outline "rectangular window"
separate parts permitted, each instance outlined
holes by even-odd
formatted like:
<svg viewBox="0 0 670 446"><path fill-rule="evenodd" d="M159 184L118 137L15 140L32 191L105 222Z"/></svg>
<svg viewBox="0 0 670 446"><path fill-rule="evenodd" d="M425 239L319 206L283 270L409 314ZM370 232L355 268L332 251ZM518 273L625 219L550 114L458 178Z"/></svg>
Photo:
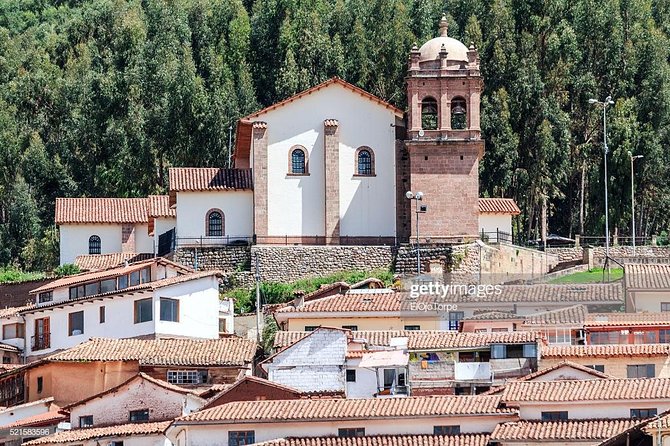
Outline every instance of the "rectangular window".
<svg viewBox="0 0 670 446"><path fill-rule="evenodd" d="M140 271L141 277L141 283L147 283L151 281L151 267L145 267Z"/></svg>
<svg viewBox="0 0 670 446"><path fill-rule="evenodd" d="M604 373L604 365L587 365L586 367L590 368L599 372Z"/></svg>
<svg viewBox="0 0 670 446"><path fill-rule="evenodd" d="M39 293L38 298L38 303L42 303L51 302L53 299L53 291L47 291L49 292L45 292Z"/></svg>
<svg viewBox="0 0 670 446"><path fill-rule="evenodd" d="M356 370L352 369L347 369L346 372L346 382L356 382Z"/></svg>
<svg viewBox="0 0 670 446"><path fill-rule="evenodd" d="M167 373L167 382L174 384L180 385L187 384L203 384L208 382L208 370L169 370Z"/></svg>
<svg viewBox="0 0 670 446"><path fill-rule="evenodd" d="M359 427L355 428L339 428L338 431L338 437L348 438L357 437L361 437L365 436L365 428Z"/></svg>
<svg viewBox="0 0 670 446"><path fill-rule="evenodd" d="M305 327L304 331L309 332L316 330L319 327L317 326L305 326Z"/></svg>
<svg viewBox="0 0 670 446"><path fill-rule="evenodd" d="M227 328L226 319L224 318L220 318L219 321L219 333L225 333L227 332Z"/></svg>
<svg viewBox="0 0 670 446"><path fill-rule="evenodd" d="M659 342L662 343L670 343L670 330L668 329L660 329L659 332Z"/></svg>
<svg viewBox="0 0 670 446"><path fill-rule="evenodd" d="M255 431L228 431L228 446L242 446L255 443Z"/></svg>
<svg viewBox="0 0 670 446"><path fill-rule="evenodd" d="M37 392L38 394L42 393L43 389L43 377L39 376L41 377L37 377Z"/></svg>
<svg viewBox="0 0 670 446"><path fill-rule="evenodd" d="M160 320L164 321L179 322L179 301L174 299L160 298Z"/></svg>
<svg viewBox="0 0 670 446"><path fill-rule="evenodd" d="M661 305L661 312L670 312L670 302L662 302Z"/></svg>
<svg viewBox="0 0 670 446"><path fill-rule="evenodd" d="M70 287L69 290L69 299L76 299L77 297L77 287Z"/></svg>
<svg viewBox="0 0 670 446"><path fill-rule="evenodd" d="M3 339L9 339L24 338L24 324L18 323L14 323L12 324L7 324L3 325Z"/></svg>
<svg viewBox="0 0 670 446"><path fill-rule="evenodd" d="M643 419L655 417L657 414L657 409L655 408L646 408L644 409L630 409L630 417L633 418Z"/></svg>
<svg viewBox="0 0 670 446"><path fill-rule="evenodd" d="M524 344L523 347L523 357L526 358L537 358L537 345L535 344Z"/></svg>
<svg viewBox="0 0 670 446"><path fill-rule="evenodd" d="M464 318L464 312L462 311L453 311L448 314L449 320L449 330L459 330L460 321Z"/></svg>
<svg viewBox="0 0 670 446"><path fill-rule="evenodd" d="M460 433L460 425L446 425L442 426L434 426L434 435L459 435Z"/></svg>
<svg viewBox="0 0 670 446"><path fill-rule="evenodd" d="M140 323L147 322L152 320L152 301L151 297L146 299L142 299L134 301L134 323Z"/></svg>
<svg viewBox="0 0 670 446"><path fill-rule="evenodd" d="M98 282L93 282L95 283L90 283L85 285L84 288L84 295L87 296L95 295L100 293L100 283Z"/></svg>
<svg viewBox="0 0 670 446"><path fill-rule="evenodd" d="M100 292L102 293L106 293L115 291L117 286L117 282L116 278L112 278L114 279L109 279L101 281L100 284Z"/></svg>
<svg viewBox="0 0 670 446"><path fill-rule="evenodd" d="M507 346L503 344L492 344L491 347L491 359L505 359L507 356Z"/></svg>
<svg viewBox="0 0 670 446"><path fill-rule="evenodd" d="M79 311L77 312L69 313L68 318L68 332L69 336L73 336L80 335L84 333L84 311Z"/></svg>
<svg viewBox="0 0 670 446"><path fill-rule="evenodd" d="M655 364L643 364L641 365L627 365L627 378L651 378L655 377Z"/></svg>
<svg viewBox="0 0 670 446"><path fill-rule="evenodd" d="M118 288L120 290L124 289L128 287L128 275L122 275L124 276L120 276L117 278Z"/></svg>
<svg viewBox="0 0 670 446"><path fill-rule="evenodd" d="M84 428L93 427L93 415L88 415L84 416L80 416L79 419L79 426L80 428Z"/></svg>
<svg viewBox="0 0 670 446"><path fill-rule="evenodd" d="M102 323L100 324L105 323L106 317L106 311L105 306L101 306L99 309L99 322Z"/></svg>
<svg viewBox="0 0 670 446"><path fill-rule="evenodd" d="M132 286L139 285L140 283L140 272L139 270L130 273L130 280L129 285Z"/></svg>
<svg viewBox="0 0 670 446"><path fill-rule="evenodd" d="M404 330L411 331L417 331L421 330L420 325L405 325L404 328Z"/></svg>
<svg viewBox="0 0 670 446"><path fill-rule="evenodd" d="M551 421L568 420L568 412L566 411L546 411L548 412L543 412L541 413L541 417L542 421Z"/></svg>
<svg viewBox="0 0 670 446"><path fill-rule="evenodd" d="M342 328L345 329L353 331L357 331L358 330L358 326L356 325L343 325Z"/></svg>
<svg viewBox="0 0 670 446"><path fill-rule="evenodd" d="M493 328L492 327L491 332L507 332L510 331L506 328Z"/></svg>
<svg viewBox="0 0 670 446"><path fill-rule="evenodd" d="M141 410L136 410L130 411L129 416L129 421L132 422L140 422L149 421L149 410L147 409L139 409Z"/></svg>

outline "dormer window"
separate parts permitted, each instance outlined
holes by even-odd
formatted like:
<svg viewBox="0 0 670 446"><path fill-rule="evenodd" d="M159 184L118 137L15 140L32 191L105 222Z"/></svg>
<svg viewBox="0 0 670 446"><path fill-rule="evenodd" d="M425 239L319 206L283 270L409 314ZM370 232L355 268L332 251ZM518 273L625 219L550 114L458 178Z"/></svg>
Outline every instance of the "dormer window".
<svg viewBox="0 0 670 446"><path fill-rule="evenodd" d="M438 127L438 110L437 101L431 97L427 97L423 99L421 105L422 129L427 130L436 130Z"/></svg>

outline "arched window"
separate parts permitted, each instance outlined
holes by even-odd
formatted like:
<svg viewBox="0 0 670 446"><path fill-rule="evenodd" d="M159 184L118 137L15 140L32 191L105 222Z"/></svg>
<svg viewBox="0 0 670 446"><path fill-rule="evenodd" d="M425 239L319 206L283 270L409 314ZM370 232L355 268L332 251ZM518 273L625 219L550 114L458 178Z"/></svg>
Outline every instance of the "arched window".
<svg viewBox="0 0 670 446"><path fill-rule="evenodd" d="M375 174L374 161L374 152L368 147L364 146L357 149L356 154L356 175L363 176L371 176Z"/></svg>
<svg viewBox="0 0 670 446"><path fill-rule="evenodd" d="M438 127L438 110L437 101L431 97L427 97L423 99L421 106L422 128L426 130L436 130Z"/></svg>
<svg viewBox="0 0 670 446"><path fill-rule="evenodd" d="M96 235L93 235L89 237L89 254L101 254L101 241L100 237Z"/></svg>
<svg viewBox="0 0 670 446"><path fill-rule="evenodd" d="M300 146L292 148L290 155L290 174L303 175L307 174L306 152L304 148Z"/></svg>
<svg viewBox="0 0 670 446"><path fill-rule="evenodd" d="M224 216L223 212L217 209L213 209L208 211L206 219L206 236L220 237L224 235Z"/></svg>
<svg viewBox="0 0 670 446"><path fill-rule="evenodd" d="M467 113L466 102L464 98L460 97L455 97L451 102L451 128L457 130L467 129Z"/></svg>

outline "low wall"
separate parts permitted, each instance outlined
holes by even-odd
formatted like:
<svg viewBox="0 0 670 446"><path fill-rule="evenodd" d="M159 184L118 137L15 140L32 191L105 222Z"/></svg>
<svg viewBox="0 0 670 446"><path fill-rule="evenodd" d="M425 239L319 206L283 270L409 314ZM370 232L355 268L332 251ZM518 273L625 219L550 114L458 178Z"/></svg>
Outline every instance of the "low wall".
<svg viewBox="0 0 670 446"><path fill-rule="evenodd" d="M174 261L199 270L220 270L226 273L240 271L248 271L251 258L251 248L248 246L224 246L222 247L180 247L175 250L173 257Z"/></svg>
<svg viewBox="0 0 670 446"><path fill-rule="evenodd" d="M609 251L610 257L620 262L631 261L647 262L656 259L660 261L664 259L670 259L670 246L637 246L634 251L632 246L610 246ZM585 249L591 249L592 251L594 266L602 266L605 257L606 247L595 247L591 248L577 247L566 247L564 248L547 248L546 252L557 256L560 262L574 261L583 259Z"/></svg>

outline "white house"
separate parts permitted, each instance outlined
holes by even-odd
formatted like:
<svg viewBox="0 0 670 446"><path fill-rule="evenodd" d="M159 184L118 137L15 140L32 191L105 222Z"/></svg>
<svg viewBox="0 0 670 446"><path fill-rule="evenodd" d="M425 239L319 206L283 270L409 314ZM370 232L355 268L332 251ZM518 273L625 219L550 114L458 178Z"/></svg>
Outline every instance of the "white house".
<svg viewBox="0 0 670 446"><path fill-rule="evenodd" d="M512 243L512 217L520 214L520 210L516 203L513 199L497 198L479 198L479 222L480 234L484 240L495 243L500 241Z"/></svg>
<svg viewBox="0 0 670 446"><path fill-rule="evenodd" d="M219 338L219 317L220 309L218 271L196 272L160 257L115 268L65 277L31 291L35 295L36 305L20 312L26 323L26 356L42 355L57 350L68 348L94 337L115 338L127 338L145 335L163 335L202 338ZM233 332L232 321L225 324L229 334ZM232 306L228 305L226 311L230 311Z"/></svg>
<svg viewBox="0 0 670 446"><path fill-rule="evenodd" d="M56 198L55 221L60 230L60 264L73 263L78 255L85 254L104 254L124 252L139 253L154 253L154 240L149 236L147 206L147 198Z"/></svg>

